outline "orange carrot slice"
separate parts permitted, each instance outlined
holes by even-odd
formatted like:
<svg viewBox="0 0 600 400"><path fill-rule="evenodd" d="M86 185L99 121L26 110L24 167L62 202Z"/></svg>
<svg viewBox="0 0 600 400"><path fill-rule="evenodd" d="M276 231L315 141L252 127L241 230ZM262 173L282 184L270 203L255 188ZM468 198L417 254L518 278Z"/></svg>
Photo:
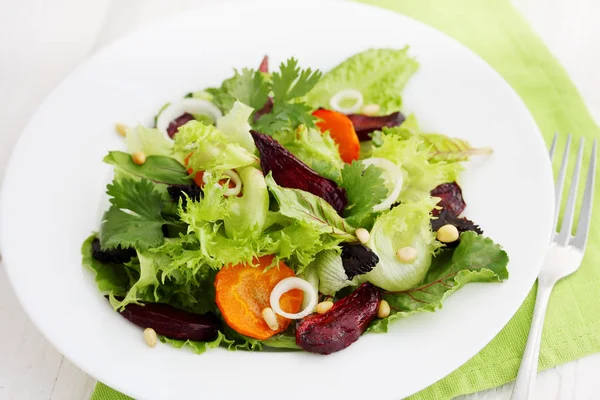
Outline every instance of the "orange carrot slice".
<svg viewBox="0 0 600 400"><path fill-rule="evenodd" d="M278 329L274 331L270 329L262 316L262 310L270 306L269 300L271 292L278 282L287 277L295 276L294 271L282 262L265 271L267 267L271 266L274 257L270 255L260 257L253 260L253 264L259 264L256 266L241 264L224 266L217 274L215 279L216 303L227 324L236 331L244 335L261 340L266 339L285 330L292 320L277 315ZM280 302L281 307L285 312L296 313L300 310L303 298L302 290L292 290L282 295Z"/></svg>
<svg viewBox="0 0 600 400"><path fill-rule="evenodd" d="M340 155L344 162L349 163L359 158L360 147L360 143L351 121L346 115L335 111L324 109L318 109L312 114L320 120L316 124L322 132L329 131L332 138L338 146Z"/></svg>

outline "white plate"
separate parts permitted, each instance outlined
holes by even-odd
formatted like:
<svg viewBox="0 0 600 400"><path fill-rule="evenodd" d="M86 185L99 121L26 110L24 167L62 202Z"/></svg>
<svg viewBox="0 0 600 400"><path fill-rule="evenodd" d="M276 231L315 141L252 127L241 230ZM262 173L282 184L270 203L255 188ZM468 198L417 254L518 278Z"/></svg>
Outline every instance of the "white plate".
<svg viewBox="0 0 600 400"><path fill-rule="evenodd" d="M398 399L425 388L461 365L487 344L514 314L534 282L548 241L553 204L552 177L546 150L534 121L520 99L497 73L463 46L431 28L397 14L359 4L347 3L254 1L231 3L198 9L133 34L100 51L62 83L39 109L20 139L7 170L0 211L2 251L11 283L28 314L45 336L74 363L99 380L135 398L171 399L182 398L361 398ZM425 129L468 139L476 146L493 146L494 155L470 164L462 180L469 216L480 224L489 236L504 245L510 256L510 279L502 284L471 284L448 299L440 312L416 315L394 324L391 334L365 336L346 350L326 357L298 352L274 353L229 352L217 348L200 356L164 345L149 350L142 339L141 331L114 312L96 289L90 273L81 267L80 244L98 225L97 208L108 168L100 162L108 150L122 147L122 141L114 131L114 122L150 123L154 114L166 101L181 98L186 92L218 84L232 73L232 67L257 66L264 54L269 54L273 65L293 55L304 65L327 70L351 54L372 47L402 47L407 44L422 66L404 92L405 112L415 112Z"/></svg>

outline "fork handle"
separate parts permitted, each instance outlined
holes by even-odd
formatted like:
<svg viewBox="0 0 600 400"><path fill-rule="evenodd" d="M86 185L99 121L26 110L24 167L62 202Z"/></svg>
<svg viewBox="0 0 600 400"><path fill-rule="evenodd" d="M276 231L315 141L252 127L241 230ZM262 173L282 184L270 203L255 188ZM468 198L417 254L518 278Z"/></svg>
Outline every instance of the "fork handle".
<svg viewBox="0 0 600 400"><path fill-rule="evenodd" d="M555 282L543 280L539 280L535 306L531 325L525 349L513 390L511 396L511 400L528 400L534 391L537 372L539 355L544 319L550 296Z"/></svg>

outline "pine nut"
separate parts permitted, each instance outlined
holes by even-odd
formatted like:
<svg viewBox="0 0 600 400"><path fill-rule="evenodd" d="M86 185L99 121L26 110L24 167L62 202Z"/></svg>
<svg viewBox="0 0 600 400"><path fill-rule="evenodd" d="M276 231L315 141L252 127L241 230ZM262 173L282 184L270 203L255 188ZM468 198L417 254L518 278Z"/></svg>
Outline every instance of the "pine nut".
<svg viewBox="0 0 600 400"><path fill-rule="evenodd" d="M143 332L143 336L146 343L149 347L153 348L156 346L157 342L157 335L154 329L152 328L146 328Z"/></svg>
<svg viewBox="0 0 600 400"><path fill-rule="evenodd" d="M125 137L126 135L126 131L128 128L128 126L124 124L120 123L115 124L115 128L118 134L121 136Z"/></svg>
<svg viewBox="0 0 600 400"><path fill-rule="evenodd" d="M140 165L144 164L146 161L146 156L144 152L136 152L132 154L132 159L135 164Z"/></svg>
<svg viewBox="0 0 600 400"><path fill-rule="evenodd" d="M403 263L409 263L413 261L414 261L417 256L417 251L415 248L411 247L404 247L400 249L399 249L396 254L398 259Z"/></svg>
<svg viewBox="0 0 600 400"><path fill-rule="evenodd" d="M370 234L366 229L362 228L358 228L357 230L356 228L355 234L360 242L363 244L365 244L369 241L370 235Z"/></svg>
<svg viewBox="0 0 600 400"><path fill-rule="evenodd" d="M275 331L279 329L279 327L276 315L273 310L269 307L266 308L261 311L261 314L269 329Z"/></svg>
<svg viewBox="0 0 600 400"><path fill-rule="evenodd" d="M380 106L377 104L367 104L362 106L361 111L362 114L370 116L374 115L378 113L380 109Z"/></svg>
<svg viewBox="0 0 600 400"><path fill-rule="evenodd" d="M323 314L329 311L333 306L333 302L331 301L325 301L318 303L316 307L316 312L319 314Z"/></svg>
<svg viewBox="0 0 600 400"><path fill-rule="evenodd" d="M438 241L445 243L450 243L455 241L459 239L459 234L458 230L455 226L450 224L446 224L439 228L436 236Z"/></svg>
<svg viewBox="0 0 600 400"><path fill-rule="evenodd" d="M385 318L389 316L391 311L389 304L386 300L381 300L377 312L377 317L383 319L381 318Z"/></svg>

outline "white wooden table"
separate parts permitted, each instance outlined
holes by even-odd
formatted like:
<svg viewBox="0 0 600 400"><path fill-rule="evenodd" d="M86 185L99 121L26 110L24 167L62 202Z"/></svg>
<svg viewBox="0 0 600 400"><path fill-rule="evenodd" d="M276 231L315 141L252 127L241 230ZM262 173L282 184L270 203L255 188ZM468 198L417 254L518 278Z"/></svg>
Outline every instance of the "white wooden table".
<svg viewBox="0 0 600 400"><path fill-rule="evenodd" d="M13 145L30 117L44 98L78 63L91 53L134 29L179 11L217 0L0 0L0 159L0 177L2 175ZM0 263L0 400L80 400L88 398L96 382L56 351L35 328L23 311L7 281L4 269ZM568 71L583 95L596 120L600 120L600 2L596 0L513 0ZM600 355L594 355L541 373L538 382L540 399L600 399ZM508 399L511 388L511 384L467 397L473 399Z"/></svg>

